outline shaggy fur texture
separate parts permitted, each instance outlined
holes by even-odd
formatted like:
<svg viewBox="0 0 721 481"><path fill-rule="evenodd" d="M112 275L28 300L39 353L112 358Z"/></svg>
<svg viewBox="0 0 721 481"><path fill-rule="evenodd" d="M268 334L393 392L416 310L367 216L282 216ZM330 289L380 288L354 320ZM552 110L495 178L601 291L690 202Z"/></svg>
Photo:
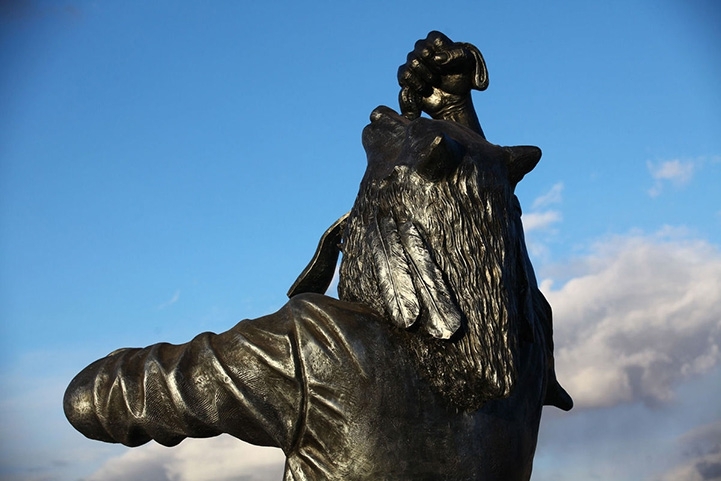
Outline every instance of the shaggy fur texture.
<svg viewBox="0 0 721 481"><path fill-rule="evenodd" d="M520 227L520 216L506 172L499 162L485 162L467 155L462 162L448 177L432 182L423 179L408 165L397 166L387 178L380 180L364 180L350 217L342 248L343 256L340 272L339 294L341 299L367 304L387 318L394 319L405 316L398 324L406 334L421 370L439 394L457 409L475 410L488 400L506 397L514 386L519 325L528 313L528 283L520 248L523 237ZM453 318L453 308L458 310L460 326L449 339L438 339L431 327L433 310L445 301L453 303L452 307L440 305ZM407 269L400 274L400 279L389 279L388 270L378 258L401 259L392 249L400 243L404 246ZM424 294L427 289L438 291L440 299L433 299ZM424 274L423 261L416 258L427 256ZM387 246L387 256L377 252ZM379 243L378 235L387 241ZM394 281L402 286L394 289Z"/></svg>

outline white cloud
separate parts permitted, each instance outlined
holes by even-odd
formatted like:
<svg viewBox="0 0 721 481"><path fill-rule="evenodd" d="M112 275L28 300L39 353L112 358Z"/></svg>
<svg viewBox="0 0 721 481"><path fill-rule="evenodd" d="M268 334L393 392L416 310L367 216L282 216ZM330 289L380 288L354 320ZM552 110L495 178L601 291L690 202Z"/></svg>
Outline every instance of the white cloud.
<svg viewBox="0 0 721 481"><path fill-rule="evenodd" d="M673 399L675 383L707 371L721 361L721 251L704 241L680 238L670 229L653 236L635 235L613 238L595 246L591 255L581 262L583 270L557 290L553 290L551 279L541 283L554 309L557 372L561 381L573 396L578 407L607 407L626 402L641 401L653 406Z"/></svg>
<svg viewBox="0 0 721 481"><path fill-rule="evenodd" d="M655 163L648 161L647 166L650 173L655 182L648 192L650 196L655 197L661 194L665 185L668 183L676 187L681 187L686 185L691 181L699 163L695 161L684 161L677 159Z"/></svg>
<svg viewBox="0 0 721 481"><path fill-rule="evenodd" d="M559 204L562 200L562 194L564 187L563 181L558 183L554 184L548 192L542 195L535 199L532 205L532 209L537 209L543 207L554 204Z"/></svg>
<svg viewBox="0 0 721 481"><path fill-rule="evenodd" d="M160 310L164 309L174 304L179 300L180 296L180 290L176 290L171 298L168 300L159 305L157 309Z"/></svg>
<svg viewBox="0 0 721 481"><path fill-rule="evenodd" d="M259 447L242 442L226 435L207 439L187 439L177 446L170 449L154 443L137 448L130 449L122 456L110 459L97 471L83 481L125 481L129 479L164 481L274 481L282 480L285 457L279 449Z"/></svg>
<svg viewBox="0 0 721 481"><path fill-rule="evenodd" d="M562 182L558 182L551 187L549 191L539 196L533 201L531 211L522 215L523 226L526 232L542 230L548 229L552 225L562 220L562 215L559 211L551 209L543 210L538 210L540 208L555 204L560 204L562 200L562 193L564 186Z"/></svg>
<svg viewBox="0 0 721 481"><path fill-rule="evenodd" d="M560 212L551 210L550 211L540 212L541 213L532 212L527 214L523 214L522 218L524 229L527 232L546 229L552 225L562 220L562 216Z"/></svg>
<svg viewBox="0 0 721 481"><path fill-rule="evenodd" d="M562 203L562 193L564 186L562 182L558 182L551 187L549 191L536 198L532 204L531 211L522 213L522 221L525 233L536 232L534 233L554 234L554 230L552 226L562 221L563 217L559 210L549 209L547 207L551 205ZM538 258L547 258L549 250L545 242L541 241L536 237L527 237L527 247L532 256ZM545 210L537 210L541 208L546 208Z"/></svg>

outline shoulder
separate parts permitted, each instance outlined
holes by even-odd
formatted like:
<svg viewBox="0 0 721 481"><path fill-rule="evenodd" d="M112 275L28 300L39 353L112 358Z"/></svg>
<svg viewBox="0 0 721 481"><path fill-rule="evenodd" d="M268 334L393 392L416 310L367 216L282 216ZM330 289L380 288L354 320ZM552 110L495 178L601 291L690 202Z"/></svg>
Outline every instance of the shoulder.
<svg viewBox="0 0 721 481"><path fill-rule="evenodd" d="M330 320L338 317L345 318L360 318L371 319L382 322L380 316L372 309L364 304L342 301L325 295L313 293L304 293L292 297L283 308L295 317L306 318L322 318Z"/></svg>
<svg viewBox="0 0 721 481"><path fill-rule="evenodd" d="M313 343L331 345L345 344L363 339L374 340L381 338L394 337L390 324L369 307L362 304L343 301L320 294L306 293L294 296L276 312L259 318L243 320L232 329L253 343L258 337L287 338L301 344Z"/></svg>
<svg viewBox="0 0 721 481"><path fill-rule="evenodd" d="M343 301L320 294L306 293L294 296L277 312L259 318L241 321L234 329L235 333L247 343L264 346L275 346L274 350L281 350L283 354L295 356L302 364L317 365L320 359L342 369L382 360L389 356L398 356L403 342L396 329L369 307L362 304Z"/></svg>
<svg viewBox="0 0 721 481"><path fill-rule="evenodd" d="M389 324L373 310L369 307L362 304L343 301L319 294L300 294L290 299L283 309L285 316L291 319L298 333L304 336L310 336L326 342L344 342L340 339L385 336L389 335Z"/></svg>
<svg viewBox="0 0 721 481"><path fill-rule="evenodd" d="M293 297L284 307L294 325L294 334L301 358L309 367L334 366L333 371L344 371L349 377L352 371L362 376L369 375L376 370L377 365L382 364L400 355L402 341L393 327L370 308L362 304L346 302L318 294L301 294ZM317 376L324 377L328 372L324 369L315 369Z"/></svg>

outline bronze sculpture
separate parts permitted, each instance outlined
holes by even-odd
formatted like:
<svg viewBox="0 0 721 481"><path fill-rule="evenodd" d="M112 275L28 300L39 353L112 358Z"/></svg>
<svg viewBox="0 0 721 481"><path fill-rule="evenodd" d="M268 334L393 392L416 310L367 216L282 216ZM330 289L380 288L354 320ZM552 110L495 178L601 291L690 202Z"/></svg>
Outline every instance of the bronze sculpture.
<svg viewBox="0 0 721 481"><path fill-rule="evenodd" d="M484 59L473 45L453 42L439 32L433 32L418 42L399 71L401 115L387 107L376 107L362 136L369 162L353 209L325 233L314 258L290 290L290 300L278 313L242 322L223 334L203 333L185 345L158 344L144 349L121 349L85 368L69 385L63 406L70 423L90 438L136 446L153 439L171 447L186 437L207 437L225 433L255 444L281 447L286 455L285 480L389 480L434 479L459 480L529 480L543 403L570 410L573 402L555 380L552 349L551 309L538 289L525 246L515 186L542 156L537 146L501 147L486 141L471 102L470 91L488 86ZM343 253L338 300L323 295L330 282L340 249ZM422 110L433 119L419 117Z"/></svg>

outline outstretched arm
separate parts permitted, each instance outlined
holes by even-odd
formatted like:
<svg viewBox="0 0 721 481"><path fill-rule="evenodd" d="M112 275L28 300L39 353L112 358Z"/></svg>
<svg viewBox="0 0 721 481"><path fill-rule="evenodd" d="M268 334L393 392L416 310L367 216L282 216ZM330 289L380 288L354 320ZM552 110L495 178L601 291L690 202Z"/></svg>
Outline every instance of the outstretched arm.
<svg viewBox="0 0 721 481"><path fill-rule="evenodd" d="M91 364L72 381L65 394L64 407L66 415L72 424L87 437L108 442L119 442L129 446L137 446L153 439L167 446L175 445L186 437L208 437L226 433L255 444L290 448L301 407L302 391L292 339L292 326L283 311L263 318L242 322L223 334L204 333L184 345L158 344L142 349L123 349Z"/></svg>

